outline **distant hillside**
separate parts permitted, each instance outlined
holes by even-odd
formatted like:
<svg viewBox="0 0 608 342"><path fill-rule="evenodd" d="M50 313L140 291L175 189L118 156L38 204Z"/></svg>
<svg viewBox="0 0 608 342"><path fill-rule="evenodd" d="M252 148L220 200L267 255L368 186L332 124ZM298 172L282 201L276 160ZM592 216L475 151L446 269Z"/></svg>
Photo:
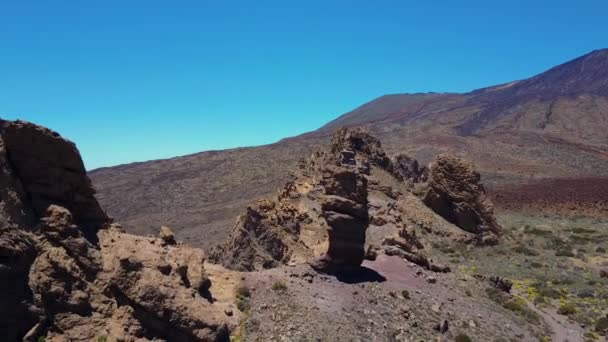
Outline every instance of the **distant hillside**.
<svg viewBox="0 0 608 342"><path fill-rule="evenodd" d="M206 247L223 239L232 226L238 213L253 199L273 194L285 179L287 173L299 160L327 142L329 135L342 126L365 126L380 139L389 153L406 152L424 162L441 152L455 153L474 161L491 187L527 183L546 178L608 176L608 49L593 52L528 79L486 88L463 94L439 93L386 95L367 103L356 109L339 117L318 130L266 146L200 153L182 157L95 170L90 173L100 201L108 213L127 225L127 229L138 233L155 232L162 223L172 226L179 238L195 245Z"/></svg>

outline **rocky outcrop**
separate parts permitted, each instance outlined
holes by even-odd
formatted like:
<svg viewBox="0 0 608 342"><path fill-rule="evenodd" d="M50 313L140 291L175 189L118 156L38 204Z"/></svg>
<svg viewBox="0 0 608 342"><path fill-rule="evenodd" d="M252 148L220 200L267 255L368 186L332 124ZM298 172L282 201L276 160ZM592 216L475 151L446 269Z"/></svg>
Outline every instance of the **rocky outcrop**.
<svg viewBox="0 0 608 342"><path fill-rule="evenodd" d="M2 229L0 240L0 275L3 294L0 309L7 319L0 322L0 332L10 340L34 341L43 335L48 339L63 339L75 341L89 341L104 337L110 340L150 340L156 338L179 341L227 341L229 332L224 307L214 304L210 290L211 282L205 273L204 264L205 256L201 250L178 245L166 245L162 238L140 237L124 233L115 225L99 232L99 246L95 246L85 237L68 210L52 204L33 234L13 227Z"/></svg>
<svg viewBox="0 0 608 342"><path fill-rule="evenodd" d="M81 228L87 237L94 240L96 231L110 221L94 197L94 191L88 178L82 160L78 151L73 143L63 138L57 133L46 128L22 121L6 121L0 120L0 135L4 149L0 161L5 167L11 169L12 176L18 179L28 205L16 205L22 209L29 208L37 218L43 217L49 205L56 204L66 208L73 213L75 221ZM24 198L19 201L23 202Z"/></svg>
<svg viewBox="0 0 608 342"><path fill-rule="evenodd" d="M213 249L210 254L210 260L232 269L243 271L250 271L275 267L280 264L284 264L289 261L294 250L307 248L298 242L298 236L302 225L310 220L306 214L301 212L287 201L274 201L265 199L258 201L247 209L246 213L239 217L228 242Z"/></svg>
<svg viewBox="0 0 608 342"><path fill-rule="evenodd" d="M65 340L74 341L108 340L115 341L155 340L188 341L228 341L228 325L236 318L225 315L226 303L216 303L210 289L211 282L204 269L205 254L200 250L186 247L176 243L169 229L163 228L159 237L139 237L125 233L104 214L96 200L75 146L52 131L28 123L2 121L0 132L0 206L0 317L0 336L7 341Z"/></svg>
<svg viewBox="0 0 608 342"><path fill-rule="evenodd" d="M332 272L358 268L365 257L365 250L371 246L382 246L385 254L397 255L432 271L449 273L449 267L438 264L425 256L423 242L417 238L416 229L439 239L462 242L474 240L488 241L497 227L490 210L487 206L478 174L464 162L445 168L434 168L436 175L426 185L427 169L419 166L416 161L404 155L389 159L378 140L369 135L365 130L342 128L332 137L329 149L315 152L310 158L300 161L299 168L274 199L260 200L248 208L245 214L240 216L227 242L214 248L210 254L210 260L231 269L250 271L274 267L284 264L309 262L316 270ZM466 227L461 229L439 217L416 196L412 187L405 183L416 183L416 189L423 190L427 187L428 205L451 222ZM471 225L464 218L469 214L466 210L473 211L473 218L484 219ZM448 206L446 213L434 207ZM452 221L449 214L457 213ZM437 196L439 205L432 201ZM439 165L443 167L445 163L440 160Z"/></svg>
<svg viewBox="0 0 608 342"><path fill-rule="evenodd" d="M472 164L454 156L443 154L437 157L430 165L428 188L422 199L425 204L442 217L466 231L475 234L480 242L488 244L497 244L496 236L501 233L501 228L498 224L493 214L493 207L480 181L481 177Z"/></svg>
<svg viewBox="0 0 608 342"><path fill-rule="evenodd" d="M332 160L336 164L344 164L344 151L348 151L354 157L356 155L358 159L366 161L386 170L392 170L392 165L391 161L384 151L379 140L368 133L365 129L360 127L350 128L343 127L336 132L332 137L329 152L329 156L328 160Z"/></svg>
<svg viewBox="0 0 608 342"><path fill-rule="evenodd" d="M323 170L323 177L321 183L326 191L321 200L322 215L328 224L328 250L321 258L312 264L315 268L329 271L344 270L360 266L365 256L365 246L366 230L369 224L367 201L367 179L357 172L357 165L343 164L343 166L329 166Z"/></svg>
<svg viewBox="0 0 608 342"><path fill-rule="evenodd" d="M428 168L425 166L420 167L417 160L407 155L403 154L400 154L393 157L391 161L393 169L393 175L398 179L404 182L415 183L420 183L428 181Z"/></svg>

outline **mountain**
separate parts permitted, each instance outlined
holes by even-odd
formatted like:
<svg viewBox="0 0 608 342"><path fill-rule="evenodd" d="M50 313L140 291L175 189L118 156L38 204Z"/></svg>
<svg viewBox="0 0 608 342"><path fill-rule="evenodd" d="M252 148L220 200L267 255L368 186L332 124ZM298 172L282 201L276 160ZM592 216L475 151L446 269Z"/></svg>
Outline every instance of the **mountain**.
<svg viewBox="0 0 608 342"><path fill-rule="evenodd" d="M94 170L90 174L100 202L106 211L125 225L127 230L137 233L156 232L160 225L171 225L180 239L197 246L208 247L223 240L240 212L254 199L274 194L301 158L307 157L315 150L328 144L330 135L343 126L365 126L372 134L380 139L388 154L405 153L425 164L441 152L453 153L474 161L490 189L520 186L542 180L585 177L587 185L600 176L608 176L608 49L595 51L528 79L485 88L462 94L451 93L397 94L383 96L341 116L315 131L265 146L206 152L176 158L138 163Z"/></svg>

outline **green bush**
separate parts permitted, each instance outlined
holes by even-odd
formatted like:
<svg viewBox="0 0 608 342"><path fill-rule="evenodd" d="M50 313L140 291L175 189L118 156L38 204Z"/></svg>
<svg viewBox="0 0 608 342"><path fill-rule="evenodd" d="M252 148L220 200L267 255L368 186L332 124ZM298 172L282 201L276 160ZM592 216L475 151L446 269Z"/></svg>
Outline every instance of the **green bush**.
<svg viewBox="0 0 608 342"><path fill-rule="evenodd" d="M558 307L557 313L563 315L571 315L576 313L577 311L573 304L569 303L562 303L559 308Z"/></svg>
<svg viewBox="0 0 608 342"><path fill-rule="evenodd" d="M97 342L107 342L107 336L100 336L97 338Z"/></svg>
<svg viewBox="0 0 608 342"><path fill-rule="evenodd" d="M236 296L235 303L238 309L242 312L246 312L250 307L250 303L251 293L249 288L245 286L241 286L236 289Z"/></svg>
<svg viewBox="0 0 608 342"><path fill-rule="evenodd" d="M608 318L606 317L602 317L596 321L594 330L600 334L602 335L606 335L605 334L608 329Z"/></svg>
<svg viewBox="0 0 608 342"><path fill-rule="evenodd" d="M526 302L516 297L515 298L506 293L495 288L486 288L486 292L489 298L495 302L499 304L506 309L511 311L523 317L530 322L536 323L540 322L540 317L535 312L528 308Z"/></svg>

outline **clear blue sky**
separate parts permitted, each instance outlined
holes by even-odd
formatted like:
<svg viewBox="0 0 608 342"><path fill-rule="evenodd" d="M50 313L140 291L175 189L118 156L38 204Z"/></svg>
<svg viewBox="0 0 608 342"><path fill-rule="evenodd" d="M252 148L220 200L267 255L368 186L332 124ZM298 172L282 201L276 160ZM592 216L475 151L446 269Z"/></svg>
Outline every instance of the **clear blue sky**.
<svg viewBox="0 0 608 342"><path fill-rule="evenodd" d="M353 1L138 1L112 0L62 1L0 0L0 116L11 119L20 118L53 128L78 144L88 168L181 155L205 150L264 144L311 130L373 98L388 93L439 91L460 92L530 76L557 64L608 45L608 1L584 1Z"/></svg>

